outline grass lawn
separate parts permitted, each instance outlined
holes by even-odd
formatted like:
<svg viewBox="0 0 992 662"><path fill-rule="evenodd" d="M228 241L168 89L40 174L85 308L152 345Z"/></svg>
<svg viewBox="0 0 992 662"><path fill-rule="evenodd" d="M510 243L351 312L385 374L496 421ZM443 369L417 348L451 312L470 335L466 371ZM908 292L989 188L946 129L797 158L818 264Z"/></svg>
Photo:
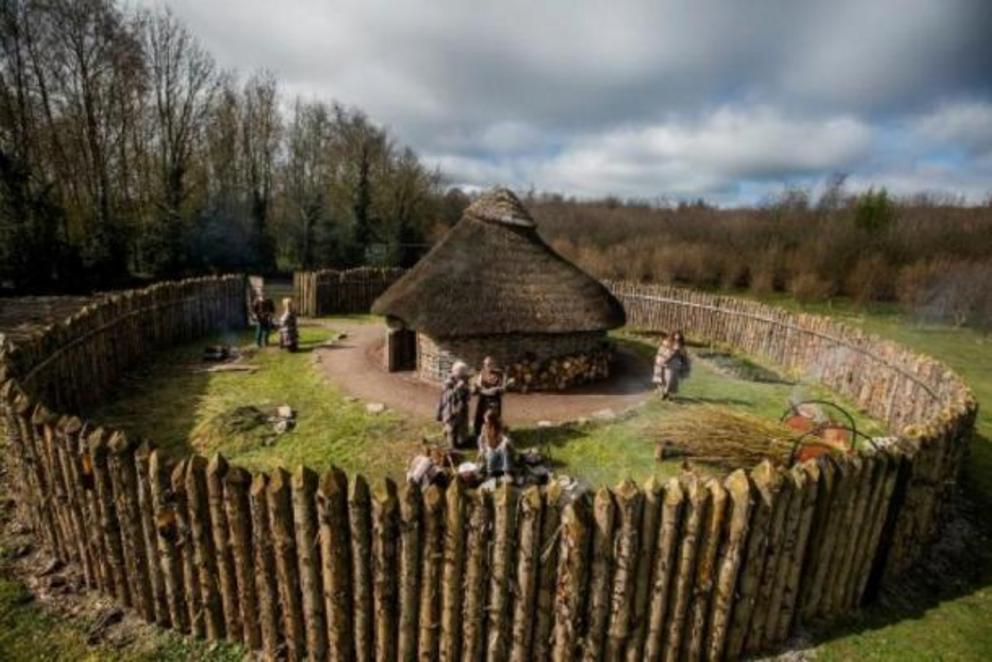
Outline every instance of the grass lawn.
<svg viewBox="0 0 992 662"><path fill-rule="evenodd" d="M614 485L628 476L640 483L653 476L663 479L678 473L682 465L680 461L659 463L654 460L655 442L659 440L665 419L675 414L682 414L685 408L720 406L777 421L788 405L791 395L802 399L825 398L844 404L839 397L816 385L784 382L760 382L728 376L701 360L695 360L690 378L681 383L679 399L666 401L653 397L641 406L615 421L595 422L582 426L571 426L558 429L521 429L515 431L514 438L518 446L539 446L566 472L592 485ZM616 339L652 360L657 346L641 338L627 334L617 334ZM854 414L859 428L870 435L882 432L878 424L857 413L850 404L844 408Z"/></svg>
<svg viewBox="0 0 992 662"><path fill-rule="evenodd" d="M313 349L337 336L331 329L302 325L300 353L291 354L270 346L244 362L260 367L257 373L205 373L200 359L204 346L211 344L247 345L253 341L250 333L217 337L166 351L129 375L104 407L92 413L95 421L122 427L139 436L153 440L157 446L178 457L192 450L208 456L219 452L232 461L249 468L268 470L278 466L293 467L303 464L322 471L333 462L350 473L362 473L371 478L403 476L406 463L424 435L435 432L429 422L414 422L397 413L368 414L363 403L347 399L337 388L324 381L313 364ZM291 406L297 414L296 428L267 442L269 425L239 432L225 426L230 412L240 406L252 405L264 411L285 404Z"/></svg>
<svg viewBox="0 0 992 662"><path fill-rule="evenodd" d="M59 662L65 660L114 660L124 662L138 662L199 660L213 662L236 662L243 659L245 653L240 647L227 644L211 644L148 626L141 636L121 646L88 643L90 623L75 619L71 621L60 618L33 601L33 596L20 582L8 578L0 567L0 659L11 662Z"/></svg>
<svg viewBox="0 0 992 662"><path fill-rule="evenodd" d="M339 389L323 380L313 365L312 349L335 338L333 318L324 321L329 327L301 326L301 353L289 354L272 347L244 361L259 368L258 373L204 373L200 355L205 344L249 344L249 333L209 339L164 352L130 374L104 407L93 413L94 421L121 427L178 456L192 449L208 456L218 451L242 466L258 469L304 464L321 471L333 463L352 473L360 472L373 481L384 476L401 479L407 463L425 436L438 436L435 422L391 411L375 415L366 412L364 403L347 399ZM519 447L540 446L561 470L592 486L616 484L628 476L642 482L652 475L665 478L680 471L681 461L655 462L654 451L659 429L665 418L689 406L722 406L777 420L794 393L806 397L832 397L820 387L780 382L759 382L725 376L703 361L696 361L691 378L684 382L680 400L665 402L653 397L642 406L613 420L555 429L519 428L511 432ZM230 427L230 411L249 404L265 411L286 403L298 413L297 425L293 431L273 438L267 425L246 431ZM642 339L620 335L617 340L650 358L655 348ZM870 433L879 429L859 416L859 425Z"/></svg>

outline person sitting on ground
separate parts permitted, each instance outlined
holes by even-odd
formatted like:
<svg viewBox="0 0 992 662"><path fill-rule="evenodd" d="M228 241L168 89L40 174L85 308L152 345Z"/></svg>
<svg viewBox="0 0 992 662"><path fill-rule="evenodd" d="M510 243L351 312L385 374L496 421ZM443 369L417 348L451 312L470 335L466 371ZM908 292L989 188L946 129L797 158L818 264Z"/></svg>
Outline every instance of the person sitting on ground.
<svg viewBox="0 0 992 662"><path fill-rule="evenodd" d="M482 430L478 438L480 461L488 477L497 478L504 475L512 476L513 470L513 450L511 441L505 433L499 413L494 410L490 410L486 412Z"/></svg>
<svg viewBox="0 0 992 662"><path fill-rule="evenodd" d="M664 400L678 392L680 380L687 378L690 371L690 364L688 354L685 348L684 336L680 330L666 337L660 345L657 352L654 366L653 381Z"/></svg>
<svg viewBox="0 0 992 662"><path fill-rule="evenodd" d="M444 472L445 458L444 452L438 448L431 448L425 445L424 450L409 462L406 478L409 483L418 485L421 489L426 490L430 485L435 484L444 487L448 481Z"/></svg>
<svg viewBox="0 0 992 662"><path fill-rule="evenodd" d="M501 416L502 412L502 397L508 385L502 370L495 367L495 361L490 355L483 359L483 367L474 381L472 391L477 396L473 427L473 435L477 438L481 433L485 415L489 411L494 411Z"/></svg>
<svg viewBox="0 0 992 662"><path fill-rule="evenodd" d="M260 348L267 346L269 341L269 336L271 332L273 319L275 312L275 306L271 299L265 297L263 291L259 290L253 300L251 309L256 321L256 345Z"/></svg>
<svg viewBox="0 0 992 662"><path fill-rule="evenodd" d="M279 321L280 333L280 347L289 351L294 352L298 350L299 336L297 318L295 307L291 298L283 298L284 311Z"/></svg>
<svg viewBox="0 0 992 662"><path fill-rule="evenodd" d="M451 372L445 383L438 406L437 420L443 424L445 439L452 449L462 448L468 437L468 417L470 401L470 390L468 378L468 367L464 362L458 361L451 367Z"/></svg>

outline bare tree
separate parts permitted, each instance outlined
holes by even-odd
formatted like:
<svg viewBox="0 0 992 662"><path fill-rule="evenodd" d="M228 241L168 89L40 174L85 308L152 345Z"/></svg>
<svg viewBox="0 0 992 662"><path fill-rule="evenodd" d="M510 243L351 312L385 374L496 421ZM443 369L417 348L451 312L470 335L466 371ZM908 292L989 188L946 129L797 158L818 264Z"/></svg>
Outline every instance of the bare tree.
<svg viewBox="0 0 992 662"><path fill-rule="evenodd" d="M269 228L277 154L280 142L281 122L279 114L277 84L274 76L269 72L262 71L252 75L245 84L243 95L242 136L241 152L244 163L244 174L250 201L250 212L253 223L256 262L264 269L275 268L275 242Z"/></svg>
<svg viewBox="0 0 992 662"><path fill-rule="evenodd" d="M187 177L218 86L214 60L169 10L146 17L143 34L154 104L152 139L154 143L159 180L159 190L155 203L160 212L156 241L151 244L159 254L152 261L160 271L173 272L183 263L182 240L184 217L183 209L188 193Z"/></svg>

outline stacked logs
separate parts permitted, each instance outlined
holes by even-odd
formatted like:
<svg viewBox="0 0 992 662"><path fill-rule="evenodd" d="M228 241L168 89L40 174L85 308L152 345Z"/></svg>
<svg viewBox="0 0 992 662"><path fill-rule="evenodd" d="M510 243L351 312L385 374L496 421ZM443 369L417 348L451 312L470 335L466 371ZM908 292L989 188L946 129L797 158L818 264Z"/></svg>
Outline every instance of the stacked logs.
<svg viewBox="0 0 992 662"><path fill-rule="evenodd" d="M592 352L572 354L539 361L535 359L522 359L511 364L507 369L507 376L514 381L510 388L522 392L564 390L582 384L602 380L608 378L614 349L610 346L605 346L600 350Z"/></svg>

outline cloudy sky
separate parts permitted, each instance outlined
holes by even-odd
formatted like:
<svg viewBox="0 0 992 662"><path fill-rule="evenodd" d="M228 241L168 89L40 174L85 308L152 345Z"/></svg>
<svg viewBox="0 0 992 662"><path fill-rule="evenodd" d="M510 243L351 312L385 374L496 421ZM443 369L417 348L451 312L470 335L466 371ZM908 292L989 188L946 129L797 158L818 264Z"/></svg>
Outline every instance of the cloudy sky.
<svg viewBox="0 0 992 662"><path fill-rule="evenodd" d="M361 107L456 184L474 186L499 184L585 196L606 195L680 199L702 196L725 205L755 202L788 186L817 187L830 173L849 173L849 187L884 186L899 194L923 191L953 192L977 203L992 191L992 2L985 0L826 0L821 2L709 0L469 2L462 0L361 1L303 0L167 0L223 65L245 72L262 66L276 72L287 94L326 98Z"/></svg>

